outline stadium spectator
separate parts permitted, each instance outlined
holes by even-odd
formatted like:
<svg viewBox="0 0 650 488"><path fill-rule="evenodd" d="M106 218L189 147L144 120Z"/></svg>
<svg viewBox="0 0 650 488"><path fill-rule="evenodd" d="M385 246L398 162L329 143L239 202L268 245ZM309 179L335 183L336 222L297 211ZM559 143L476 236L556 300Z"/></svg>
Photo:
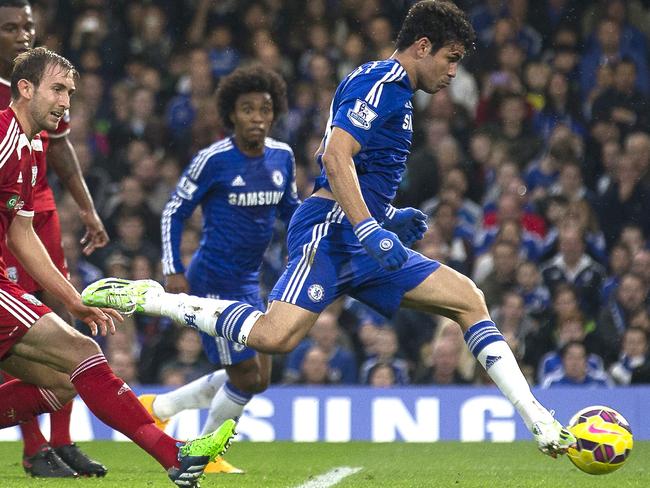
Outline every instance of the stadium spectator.
<svg viewBox="0 0 650 488"><path fill-rule="evenodd" d="M506 292L512 290L516 283L516 272L518 261L518 249L512 242L505 240L501 240L495 242L491 249L491 254L493 258L493 269L485 278L476 283L483 292L485 296L486 303L490 309L501 303Z"/></svg>
<svg viewBox="0 0 650 488"><path fill-rule="evenodd" d="M603 284L601 292L601 304L609 303L611 296L619 286L621 277L623 274L629 271L632 263L632 257L629 247L620 241L612 247L609 255L608 274Z"/></svg>
<svg viewBox="0 0 650 488"><path fill-rule="evenodd" d="M395 205L412 206L418 206L433 195L437 194L441 185L442 177L439 167L437 146L446 138L450 136L449 122L438 118L426 122L424 126L425 134L425 142L418 150L414 151L402 181Z"/></svg>
<svg viewBox="0 0 650 488"><path fill-rule="evenodd" d="M606 90L594 100L591 115L594 121L604 120L611 121L617 124L623 136L635 131L646 131L650 129L650 110L648 106L647 89L645 94L636 88L637 67L632 59L624 58L615 65L613 86Z"/></svg>
<svg viewBox="0 0 650 488"><path fill-rule="evenodd" d="M550 66L540 61L529 61L524 68L524 75L523 79L526 89L526 101L534 110L536 114L544 108L546 101L545 94L550 77L552 73Z"/></svg>
<svg viewBox="0 0 650 488"><path fill-rule="evenodd" d="M473 264L473 251L472 241L473 233L471 229L461 224L458 217L457 208L452 204L447 201L440 201L435 208L431 217L432 227L435 226L439 237L447 248L448 252L445 260L446 264L460 272L468 273L472 270Z"/></svg>
<svg viewBox="0 0 650 488"><path fill-rule="evenodd" d="M117 253L122 255L129 259L133 258L137 255L144 255L152 262L158 261L159 257L159 249L147 238L145 217L140 211L132 211L124 210L118 217L116 223L116 237L110 245L106 248L106 252L113 254Z"/></svg>
<svg viewBox="0 0 650 488"><path fill-rule="evenodd" d="M364 384L369 384L369 374L373 367L379 363L388 364L393 370L396 385L406 385L410 383L409 365L406 361L398 356L399 349L399 345L396 332L390 327L382 327L375 330L374 347L374 355L365 360L361 365L359 375L359 383Z"/></svg>
<svg viewBox="0 0 650 488"><path fill-rule="evenodd" d="M468 183L468 197L476 202L482 202L489 175L493 170L490 166L490 158L493 146L491 138L488 132L482 131L474 131L471 135L468 144L468 166L471 170L472 177Z"/></svg>
<svg viewBox="0 0 650 488"><path fill-rule="evenodd" d="M536 235L540 238L545 236L547 230L545 223L542 217L537 213L535 208L528 202L527 189L519 176L514 176L507 186L503 188L495 202L487 202L484 206L484 216L483 227L488 230L494 227L497 227L507 220L514 220L520 223L524 230Z"/></svg>
<svg viewBox="0 0 650 488"><path fill-rule="evenodd" d="M420 361L422 344L430 343L432 339L440 318L434 315L415 310L401 309L395 317L392 323L398 338L400 354L408 362L410 372L415 371ZM419 248L422 253L428 256L424 250Z"/></svg>
<svg viewBox="0 0 650 488"><path fill-rule="evenodd" d="M524 300L522 296L515 291L507 291L503 296L501 301L497 307L492 310L493 315L498 318L499 330L505 335L517 340L522 345L517 348L523 355L524 348L524 338L533 331L537 329L537 323L532 320L526 313Z"/></svg>
<svg viewBox="0 0 650 488"><path fill-rule="evenodd" d="M597 373L589 371L587 357L587 353L584 344L578 341L571 341L563 346L560 353L562 364L562 369L547 377L541 387L544 388L552 388L564 386L581 386L593 388L611 386L610 380L605 373Z"/></svg>
<svg viewBox="0 0 650 488"><path fill-rule="evenodd" d="M137 375L136 356L123 351L115 351L109 355L109 362L116 376L124 381L131 387L135 387L139 386L139 383Z"/></svg>
<svg viewBox="0 0 650 488"><path fill-rule="evenodd" d="M594 203L595 195L588 189L584 183L581 166L577 160L571 160L563 163L559 175L557 182L550 187L550 195L562 195L571 203L583 201L587 204Z"/></svg>
<svg viewBox="0 0 650 488"><path fill-rule="evenodd" d="M66 261L70 275L70 279L78 289L82 289L89 284L104 276L101 269L87 261L80 251L76 236L69 232L61 232L61 244L66 257Z"/></svg>
<svg viewBox="0 0 650 488"><path fill-rule="evenodd" d="M550 303L550 293L547 287L543 283L540 271L535 263L531 261L523 261L518 264L516 275L516 284L515 291L522 297L525 313L529 316L538 319L548 310Z"/></svg>
<svg viewBox="0 0 650 488"><path fill-rule="evenodd" d="M377 363L368 371L368 383L370 386L382 388L390 387L395 385L395 375L393 367L389 364L385 363Z"/></svg>
<svg viewBox="0 0 650 488"><path fill-rule="evenodd" d="M566 283L560 283L552 294L552 304L551 309L547 310L538 328L527 335L525 339L525 352L524 363L533 366L536 370L543 355L557 348L555 335L560 323L569 317L581 314L576 291L574 287Z"/></svg>
<svg viewBox="0 0 650 488"><path fill-rule="evenodd" d="M635 251L633 255L630 270L641 277L645 283L650 285L650 249L646 248L642 248Z"/></svg>
<svg viewBox="0 0 650 488"><path fill-rule="evenodd" d="M442 337L433 342L431 352L430 367L420 371L416 378L415 383L420 384L435 385L468 384L467 380L462 376L459 370L461 355L461 351L458 343L450 338Z"/></svg>
<svg viewBox="0 0 650 488"><path fill-rule="evenodd" d="M605 233L605 239L609 247L618 239L624 226L631 224L638 225L647 236L650 232L650 221L647 217L650 212L650 191L640 179L639 169L627 154L619 158L614 181L607 190L598 200L596 207L601 227Z"/></svg>
<svg viewBox="0 0 650 488"><path fill-rule="evenodd" d="M621 277L620 283L609 303L601 310L597 323L596 334L602 346L602 355L607 364L611 364L618 357L624 333L630 327L630 319L645 307L648 295L648 284L638 275L628 272Z"/></svg>
<svg viewBox="0 0 650 488"><path fill-rule="evenodd" d="M494 137L501 139L506 142L509 153L515 162L522 168L526 166L537 154L542 147L540 138L532 129L527 119L528 107L524 98L521 94L510 93L501 98L498 111L499 117L499 124L494 127Z"/></svg>
<svg viewBox="0 0 650 488"><path fill-rule="evenodd" d="M560 229L566 227L574 227L580 229L584 232L585 246L585 251L589 256L600 264L605 264L607 256L605 237L599 226L598 219L587 200L579 200L568 203L561 222L557 226L550 229L544 241L542 255L543 260L550 259L558 250L558 245Z"/></svg>
<svg viewBox="0 0 650 488"><path fill-rule="evenodd" d="M646 186L650 185L650 134L647 132L635 132L628 135L625 140L625 152L632 159L638 170L641 178Z"/></svg>
<svg viewBox="0 0 650 488"><path fill-rule="evenodd" d="M610 366L609 371L610 376L617 384L624 385L629 385L632 381L633 376L637 374L637 382L642 371L647 369L649 363L648 358L648 336L646 331L640 328L631 326L625 332L623 336L621 352L617 361Z"/></svg>
<svg viewBox="0 0 650 488"><path fill-rule="evenodd" d="M603 143L598 154L588 154L584 166L586 180L589 187L594 188L598 197L602 196L609 188L611 184L615 181L615 170L618 160L622 154L622 150L620 142L616 139L606 141ZM591 145L586 146L589 149Z"/></svg>
<svg viewBox="0 0 650 488"><path fill-rule="evenodd" d="M481 207L470 198L468 196L469 183L467 173L471 172L471 168L458 165L448 171L443 180L441 189L436 197L429 199L422 203L420 207L425 213L430 214L434 211L440 201L445 200L453 206L458 214L459 224L467 228L467 230L472 231L480 226L483 216L483 211Z"/></svg>
<svg viewBox="0 0 650 488"><path fill-rule="evenodd" d="M318 319L310 331L309 338L301 342L286 358L283 382L293 383L299 380L302 363L307 352L315 346L327 355L328 373L328 382L334 384L353 384L357 382L357 366L355 358L349 350L340 344L341 331L336 316L332 313L323 313Z"/></svg>
<svg viewBox="0 0 650 488"><path fill-rule="evenodd" d="M586 329L588 325L580 312L563 318L558 324L554 335L556 347L554 350L547 353L541 358L537 371L537 382L540 384L545 384L548 378L557 376L559 371L563 369L562 354L562 349L565 345L576 341L582 343L588 351L587 362L587 369L595 375L601 375L605 372L603 359L597 354L588 350L595 349L593 333L588 333Z"/></svg>
<svg viewBox="0 0 650 488"><path fill-rule="evenodd" d="M573 90L567 75L559 71L557 71L551 74L545 92L543 105L538 112L534 115L533 124L537 133L546 141L550 138L554 128L559 124L565 125L573 132L577 134L584 135L585 131L579 100L579 95Z"/></svg>
<svg viewBox="0 0 650 488"><path fill-rule="evenodd" d="M647 242L644 235L643 229L638 225L631 223L626 223L622 228L620 235L620 242L627 245L634 257L639 251L647 248Z"/></svg>
<svg viewBox="0 0 650 488"><path fill-rule="evenodd" d="M146 194L139 180L133 176L126 176L121 181L119 187L119 192L109 199L103 213L107 223L108 231L113 235L117 234L119 226L118 222L122 215L133 214L142 216L142 220L145 226L143 230L148 241L155 245L159 240L159 225L157 224L158 218L146 201Z"/></svg>
<svg viewBox="0 0 650 488"><path fill-rule="evenodd" d="M170 357L160 365L160 379L162 381L163 371L168 370L173 370L179 372L183 375L183 384L189 383L213 371L213 369L203 353L201 341L197 334L193 331L188 329L179 329L175 343L175 354Z"/></svg>
<svg viewBox="0 0 650 488"><path fill-rule="evenodd" d="M559 229L558 244L558 251L542 268L542 274L545 284L553 294L559 283L569 283L576 287L579 298L581 308L588 317L595 317L600 306L599 297L600 290L605 277L605 269L585 252L585 243L584 230L567 222Z"/></svg>
<svg viewBox="0 0 650 488"><path fill-rule="evenodd" d="M330 384L330 372L328 362L328 356L326 352L321 350L318 346L311 346L306 352L300 364L300 374L295 384L306 385L325 385Z"/></svg>
<svg viewBox="0 0 650 488"><path fill-rule="evenodd" d="M650 78L648 74L648 68L644 53L640 52L638 48L621 45L621 27L615 20L606 18L601 20L597 28L595 42L582 58L580 68L581 73L580 77L581 91L584 98L590 92L595 80L598 67L603 64L615 64L628 56L636 66L636 81L635 85L643 94L647 94L649 90L648 85Z"/></svg>
<svg viewBox="0 0 650 488"><path fill-rule="evenodd" d="M155 96L151 90L143 87L137 87L130 94L128 105L130 109L126 120L119 124L112 125L108 135L111 147L116 148L126 147L131 140L139 139L143 139L149 143L152 147L158 147L162 145L166 138L166 132L163 122L156 113Z"/></svg>

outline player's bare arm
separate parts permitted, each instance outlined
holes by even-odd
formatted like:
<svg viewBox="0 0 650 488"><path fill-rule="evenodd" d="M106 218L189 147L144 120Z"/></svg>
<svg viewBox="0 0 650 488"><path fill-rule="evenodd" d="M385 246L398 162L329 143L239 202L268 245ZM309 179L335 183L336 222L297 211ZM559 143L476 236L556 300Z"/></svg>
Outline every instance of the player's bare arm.
<svg viewBox="0 0 650 488"><path fill-rule="evenodd" d="M370 213L362 196L353 157L361 148L360 144L347 131L334 127L323 154L322 159L332 190L333 196L343 209L349 221L354 225L370 217Z"/></svg>
<svg viewBox="0 0 650 488"><path fill-rule="evenodd" d="M21 263L28 272L32 276L46 289L58 297L75 316L86 323L95 336L99 331L103 336L109 332L115 334L115 326L112 319L123 320L119 313L109 309L104 310L83 305L79 294L69 281L61 274L52 261L33 228L31 217L17 215L8 230L7 239L8 245L13 254Z"/></svg>
<svg viewBox="0 0 650 488"><path fill-rule="evenodd" d="M47 154L48 162L55 171L61 181L72 196L79 208L79 215L87 230L79 243L83 246L82 251L85 255L89 255L97 249L106 246L109 241L109 237L103 224L95 208L94 203L83 177L76 153L69 139L65 136L51 139Z"/></svg>

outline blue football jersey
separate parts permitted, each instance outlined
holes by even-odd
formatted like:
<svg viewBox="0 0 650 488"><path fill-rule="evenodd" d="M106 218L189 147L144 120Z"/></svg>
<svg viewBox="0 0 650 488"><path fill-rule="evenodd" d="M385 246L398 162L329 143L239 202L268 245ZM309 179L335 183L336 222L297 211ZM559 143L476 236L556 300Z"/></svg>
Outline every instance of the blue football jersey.
<svg viewBox="0 0 650 488"><path fill-rule="evenodd" d="M354 161L364 199L373 217L381 221L385 215L386 208L395 195L404 171L412 140L412 106L411 99L414 92L406 71L397 60L390 59L366 63L349 74L339 85L335 93L330 109L330 114L324 139L325 145L334 127L339 127L352 135L361 144L361 149L354 157ZM320 158L318 158L321 166L321 174L316 181L315 190L322 188L331 189Z"/></svg>
<svg viewBox="0 0 650 488"><path fill-rule="evenodd" d="M163 271L165 275L184 272L180 251L181 238L184 222L193 212L197 205L201 205L203 216L203 230L199 248L193 258L192 268L201 269L201 277L218 288L226 289L233 293L249 293L258 288L258 274L263 255L271 239L276 216L288 223L299 203L295 181L295 164L292 149L286 144L267 137L263 156L253 158L245 155L237 147L231 136L199 151L183 174L163 212L161 222Z"/></svg>

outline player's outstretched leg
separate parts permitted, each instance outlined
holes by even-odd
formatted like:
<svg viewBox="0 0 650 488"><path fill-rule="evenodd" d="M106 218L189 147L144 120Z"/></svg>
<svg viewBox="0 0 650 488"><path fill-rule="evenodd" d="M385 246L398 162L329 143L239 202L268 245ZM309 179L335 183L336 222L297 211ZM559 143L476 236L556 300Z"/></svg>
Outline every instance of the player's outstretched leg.
<svg viewBox="0 0 650 488"><path fill-rule="evenodd" d="M483 294L469 278L446 266L442 265L422 282L404 295L404 304L420 310L443 314L458 323L463 330L467 346L494 382L515 407L535 439L538 447L542 452L553 457L564 453L577 440L553 418L553 414L541 405L532 394L530 387L519 367L514 355L494 322L490 319Z"/></svg>
<svg viewBox="0 0 650 488"><path fill-rule="evenodd" d="M89 285L81 293L83 303L87 305L114 309L127 315L135 312L158 316L162 315L170 318L178 323L204 332L211 336L220 336L232 341L246 345L247 335L259 317L265 314L244 302L199 297L183 294L174 294L166 293L160 284L152 280L127 280L115 278L104 278ZM262 350L262 352L289 352L287 351L270 351Z"/></svg>
<svg viewBox="0 0 650 488"><path fill-rule="evenodd" d="M184 443L179 443L179 452L178 456L179 464L179 468L172 468L168 470L169 479L179 486L199 487L198 482L204 471L207 464L214 461L218 456L222 456L230 446L235 433L235 428L236 424L234 420L230 419L224 422L217 430L212 433Z"/></svg>
<svg viewBox="0 0 650 488"><path fill-rule="evenodd" d="M166 293L160 284L151 280L142 280L132 281L114 278L106 278L97 281L85 288L81 293L83 304L114 309L126 314L137 312L157 316L165 316L182 325L199 330L213 337L218 336L265 353L287 353L294 349L305 336L319 315L298 306L279 301L273 302L266 314L245 302L199 297L183 294Z"/></svg>

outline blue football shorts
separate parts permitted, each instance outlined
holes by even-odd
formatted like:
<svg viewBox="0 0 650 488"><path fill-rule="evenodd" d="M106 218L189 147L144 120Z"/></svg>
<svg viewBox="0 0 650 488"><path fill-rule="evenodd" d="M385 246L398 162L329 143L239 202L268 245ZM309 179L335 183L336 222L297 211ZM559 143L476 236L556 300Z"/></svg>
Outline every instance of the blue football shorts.
<svg viewBox="0 0 650 488"><path fill-rule="evenodd" d="M438 262L430 259L408 248L409 259L399 271L386 271L365 250L359 242L341 208L336 201L317 197L309 197L296 211L288 228L288 246L289 258L287 268L269 296L269 302L276 300L291 303L318 314L341 295L348 295L368 305L388 318L392 317L398 310L404 294L418 285L440 266Z"/></svg>
<svg viewBox="0 0 650 488"><path fill-rule="evenodd" d="M222 337L213 337L199 330L204 350L209 361L216 365L225 367L238 364L256 356L257 352L252 349L238 343L232 342ZM258 292L244 295L240 295L224 293L220 290L210 289L206 289L203 285L199 285L191 280L189 280L191 294L198 296L217 299L239 301L247 303L262 311L267 310Z"/></svg>

